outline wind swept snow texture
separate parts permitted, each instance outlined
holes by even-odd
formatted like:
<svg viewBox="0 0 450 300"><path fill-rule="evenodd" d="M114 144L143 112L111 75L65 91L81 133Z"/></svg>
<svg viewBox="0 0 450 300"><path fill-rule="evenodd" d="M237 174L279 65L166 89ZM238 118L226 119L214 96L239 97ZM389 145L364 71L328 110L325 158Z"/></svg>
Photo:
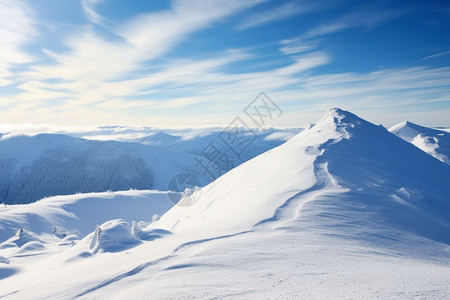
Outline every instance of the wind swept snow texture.
<svg viewBox="0 0 450 300"><path fill-rule="evenodd" d="M137 244L118 252L93 252L96 230L74 246L62 246L40 257L17 257L4 250L0 255L9 260L8 268L15 268L15 273L0 281L0 296L13 299L26 298L78 298L85 299L106 298L110 299L135 298L272 298L283 299L306 298L346 299L351 298L425 298L448 299L450 295L450 166L441 162L409 143L395 136L383 127L372 124L347 111L332 109L315 125L309 127L285 143L242 164L203 188L197 201L190 206L177 205L147 226L130 225L132 237L140 236L142 231L159 237L139 240ZM119 236L131 239L127 224ZM119 226L122 221L112 221L111 227ZM49 239L46 249L53 249ZM84 211L76 215L82 218Z"/></svg>
<svg viewBox="0 0 450 300"><path fill-rule="evenodd" d="M163 215L173 204L165 192L151 191L126 191L122 192L93 193L51 197L34 203L23 205L10 205L0 208L0 243L9 238L21 228L39 235L54 235L59 238L64 238L58 235L62 230L72 233L78 233L83 237L92 232L96 226L113 219L121 218L129 221L151 221L153 215Z"/></svg>
<svg viewBox="0 0 450 300"><path fill-rule="evenodd" d="M396 125L395 125L388 130L406 141L411 143L434 157L447 164L450 164L450 133L447 131L424 127L407 121Z"/></svg>

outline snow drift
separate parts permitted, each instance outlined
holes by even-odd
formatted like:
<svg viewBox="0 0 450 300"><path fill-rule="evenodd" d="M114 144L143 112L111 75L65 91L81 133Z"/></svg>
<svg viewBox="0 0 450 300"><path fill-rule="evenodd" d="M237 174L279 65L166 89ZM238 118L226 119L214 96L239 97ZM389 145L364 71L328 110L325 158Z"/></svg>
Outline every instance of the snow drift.
<svg viewBox="0 0 450 300"><path fill-rule="evenodd" d="M445 163L450 164L450 133L440 130L424 127L407 121L396 125L395 125L388 130L406 141L411 143L431 155Z"/></svg>
<svg viewBox="0 0 450 300"><path fill-rule="evenodd" d="M39 235L53 235L61 239L73 235L77 235L81 238L92 232L96 226L113 219L124 219L130 223L134 220L151 222L154 215L160 216L173 206L166 192L150 191L125 191L123 192L113 192L80 194L47 198L34 203L23 205L11 205L0 207L0 243L11 237L20 229L24 235L27 231Z"/></svg>
<svg viewBox="0 0 450 300"><path fill-rule="evenodd" d="M88 238L92 238L90 248L93 253L104 252L116 252L125 250L131 247L135 246L140 243L137 237L132 233L132 229L129 223L122 219L118 219L114 220L111 220L104 223L96 228L92 237Z"/></svg>

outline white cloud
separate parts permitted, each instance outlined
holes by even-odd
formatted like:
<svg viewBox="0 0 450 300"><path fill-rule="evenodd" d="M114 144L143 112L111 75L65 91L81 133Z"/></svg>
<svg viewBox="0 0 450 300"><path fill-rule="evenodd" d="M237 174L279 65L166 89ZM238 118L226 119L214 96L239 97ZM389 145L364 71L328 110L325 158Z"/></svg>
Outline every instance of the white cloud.
<svg viewBox="0 0 450 300"><path fill-rule="evenodd" d="M345 106L349 109L360 110L376 109L381 107L401 110L407 107L413 108L436 95L438 99L445 101L441 96L449 93L450 85L446 79L450 74L450 67L444 68L437 68L415 67L416 68L390 69L367 73L349 73L326 75L320 75L304 77L298 89L299 93L283 92L277 96L284 98L286 102L302 102L315 106L318 111L334 106Z"/></svg>
<svg viewBox="0 0 450 300"><path fill-rule="evenodd" d="M7 112L0 111L2 122L16 120L18 115L23 119L33 119L41 122L50 116L61 121L74 119L68 116L83 116L76 120L96 120L100 123L99 113L107 111L111 114L104 119L123 119L123 111L139 111L153 109L185 107L205 100L192 96L182 97L174 94L170 99L151 96L168 92L162 85L172 85L176 91L189 90L185 85L193 79L200 81L204 74L230 63L246 58L246 54L239 51L230 51L217 58L197 61L179 61L164 65L154 60L169 51L192 33L207 27L219 20L265 0L240 1L236 0L184 0L172 2L172 9L141 15L117 26L109 28L112 33L119 35L121 39L109 40L100 36L89 26L81 26L62 40L68 51L58 53L47 50L43 50L53 62L32 65L27 70L15 73L22 83L16 87L21 91L7 98L1 106L10 106ZM92 8L100 2L96 0L86 0L82 3L85 12L92 22L105 24L104 19ZM14 49L13 53L21 53ZM132 99L141 96L139 100Z"/></svg>
<svg viewBox="0 0 450 300"><path fill-rule="evenodd" d="M299 53L308 52L315 49L317 47L316 44L312 43L308 43L308 44L300 40L294 43L290 43L280 48L280 51L285 54L292 54Z"/></svg>
<svg viewBox="0 0 450 300"><path fill-rule="evenodd" d="M82 0L81 3L84 12L87 18L93 23L106 27L109 22L107 19L102 16L95 10L95 6L101 3L103 1L101 0Z"/></svg>
<svg viewBox="0 0 450 300"><path fill-rule="evenodd" d="M264 91L287 113L272 125L285 126L299 126L308 121L313 121L330 107L341 107L362 115L374 115L377 111L378 117L371 120L392 124L407 119L414 121L424 121L426 117L416 118L419 113L417 108L426 101L433 100L450 103L449 99L441 95L450 95L450 86L447 79L450 75L450 68L441 68L437 69L422 67L420 68L390 69L367 73L341 73L330 75L316 75L302 72L297 74L293 67L290 72L283 71L236 74L221 73L213 68L202 75L205 81L196 78L187 72L172 81L166 81L176 90L182 90L186 97L182 98L173 97L171 101L154 97L145 101L132 101L119 97L94 107L78 107L72 110L67 105L56 115L54 108L43 108L28 110L17 108L9 110L7 115L0 115L3 122L15 122L14 115L19 114L29 120L40 123L48 123L48 116L52 115L52 121L57 124L73 124L74 119L79 124L125 124L136 125L149 124L157 126L208 125L212 124L225 125L253 99L259 91ZM427 120L429 125L448 125L448 110L442 109L427 114L433 118ZM382 117L385 111L393 112L389 117ZM189 108L196 103L195 110ZM427 110L433 110L430 106Z"/></svg>
<svg viewBox="0 0 450 300"><path fill-rule="evenodd" d="M284 40L279 43L281 44L280 51L284 54L291 54L308 52L317 49L323 41L325 36L353 28L363 28L366 30L370 30L399 16L403 14L403 12L397 11L374 11L370 12L358 12L344 16L333 21L314 27L298 37Z"/></svg>
<svg viewBox="0 0 450 300"><path fill-rule="evenodd" d="M1 43L0 48L0 86L10 85L10 84L14 83L14 77L11 69L18 65L31 62L34 58L22 49L31 39L35 31L33 27L34 23L29 11L25 5L19 1L9 0L0 0L0 20L3 20L0 24L0 39Z"/></svg>
<svg viewBox="0 0 450 300"><path fill-rule="evenodd" d="M110 29L123 39L108 40L100 36L89 27L82 27L76 32L66 38L64 44L69 50L64 53L55 53L45 49L46 54L53 59L52 63L32 66L28 71L19 73L23 80L39 82L32 90L27 84L19 86L24 92L16 97L24 101L28 100L33 101L57 99L63 99L67 101L76 101L81 105L93 104L122 96L129 92L129 96L140 91L127 89L128 79L135 77L134 72L140 72L143 81L155 78L153 70L149 70L149 63L169 51L194 32L207 27L219 20L265 0L240 1L236 0L184 0L172 2L172 9L140 15L120 25ZM96 0L85 0L83 4L93 22L98 22L97 14L93 10L91 6L99 2ZM60 92L66 93L66 97L61 97Z"/></svg>
<svg viewBox="0 0 450 300"><path fill-rule="evenodd" d="M175 44L180 42L193 32L209 26L214 22L219 20L225 17L255 5L266 0L251 0L247 1L231 0L180 0L172 2L172 9L166 11L142 15L119 27L116 33L123 37L129 44L139 49L141 55L147 55L146 59L152 58L171 49Z"/></svg>
<svg viewBox="0 0 450 300"><path fill-rule="evenodd" d="M115 27L108 27L118 38L110 39L100 36L89 26L81 26L63 40L68 51L57 53L45 50L52 63L36 63L27 70L15 73L20 92L12 96L0 98L0 113L0 121L5 122L16 122L24 120L47 124L49 116L55 124L70 124L75 121L81 124L126 124L187 125L219 124L230 121L227 116L237 114L261 91L266 91L284 110L299 113L299 109L321 113L331 106L347 105L348 109L363 110L363 106L378 107L397 107L421 103L426 100L445 102L450 89L448 82L450 68L412 68L381 70L369 73L344 73L315 76L314 69L327 64L332 60L328 53L317 51L321 39L326 35L353 27L372 28L387 21L392 15L381 15L366 17L360 14L342 18L336 21L312 29L301 37L283 41L281 51L290 57L283 56L283 67L270 68L266 66L263 71L239 72L239 68L230 70L230 65L255 58L248 50L233 50L207 54L209 58L160 60L161 56L170 52L190 35L244 9L263 1L218 0L214 1L182 0L172 2L172 9L141 15ZM0 48L0 72L9 70L16 64L27 62L32 58L20 49L29 39L33 21L21 10L26 22L21 21L19 12L13 9L18 23L29 24L29 31L3 25L12 36L7 51ZM282 123L273 125L300 125L287 117ZM84 0L93 9L98 0ZM19 56L15 59L2 59L14 53ZM98 23L94 15L90 15L91 21ZM16 2L7 2L14 7Z"/></svg>
<svg viewBox="0 0 450 300"><path fill-rule="evenodd" d="M298 4L300 3L290 2L271 9L263 12L252 15L246 17L246 19L237 26L237 29L241 30L259 26L269 23L285 19L311 10L312 6L306 3Z"/></svg>
<svg viewBox="0 0 450 300"><path fill-rule="evenodd" d="M434 58L443 56L450 55L450 51L442 51L444 52L440 52L433 55L428 56L422 59L425 60L426 60Z"/></svg>
<svg viewBox="0 0 450 300"><path fill-rule="evenodd" d="M376 11L374 12L360 12L344 16L332 22L326 23L322 25L316 27L310 30L302 36L303 39L312 38L316 38L321 36L330 34L353 28L361 27L369 30L393 19L404 13L397 11Z"/></svg>

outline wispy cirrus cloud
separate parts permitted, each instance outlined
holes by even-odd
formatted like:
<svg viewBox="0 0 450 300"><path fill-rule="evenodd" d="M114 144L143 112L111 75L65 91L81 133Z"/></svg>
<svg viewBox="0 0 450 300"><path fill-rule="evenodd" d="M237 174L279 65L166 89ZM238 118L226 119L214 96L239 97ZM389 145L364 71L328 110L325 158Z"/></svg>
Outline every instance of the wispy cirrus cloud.
<svg viewBox="0 0 450 300"><path fill-rule="evenodd" d="M423 60L426 60L435 58L443 56L450 55L450 51L444 51L431 55L428 56L423 58Z"/></svg>
<svg viewBox="0 0 450 300"><path fill-rule="evenodd" d="M32 38L36 32L34 28L34 20L28 7L24 4L20 2L12 0L0 0L0 20L3 20L0 24L0 39L1 43L0 48L0 86L5 86L14 83L14 77L12 71L11 71L15 66L33 61L34 57L26 52L23 48Z"/></svg>
<svg viewBox="0 0 450 300"><path fill-rule="evenodd" d="M280 51L285 54L290 54L306 52L316 49L322 43L324 38L329 35L339 33L339 32L355 28L362 28L365 30L371 30L404 14L406 11L392 10L387 11L376 10L372 11L360 11L345 15L332 21L326 22L310 29L298 37L283 40L279 43L281 44Z"/></svg>
<svg viewBox="0 0 450 300"><path fill-rule="evenodd" d="M291 93L280 92L279 97L286 99L286 103L301 101L312 110L321 111L337 103L351 110L368 112L388 108L391 112L424 111L424 104L427 100L450 103L450 99L441 96L450 93L450 84L446 79L450 74L450 67L437 68L423 67L411 67L409 68L388 69L366 73L344 73L308 76L303 78L298 87L300 92L295 95ZM446 118L444 109L441 114L436 114L435 122L444 124Z"/></svg>
<svg viewBox="0 0 450 300"><path fill-rule="evenodd" d="M99 25L102 26L106 27L109 22L107 19L102 16L95 10L95 6L101 3L104 0L81 0L81 5L86 16L91 22Z"/></svg>
<svg viewBox="0 0 450 300"><path fill-rule="evenodd" d="M448 81L450 74L450 68L439 68L421 67L389 69L365 73L344 73L317 75L311 71L330 62L332 57L323 52L313 52L294 58L290 65L266 71L246 73L226 72L226 66L242 59L249 58L248 54L232 52L227 54L221 54L214 58L191 61L174 61L148 77L143 77L116 82L94 88L87 95L104 99L92 107L85 107L93 100L81 101L72 101L61 104L61 114L55 117L62 120L71 118L71 111L76 111L78 116L87 123L100 122L106 120L105 115L110 115L117 123L126 122L120 112L156 112L152 115L152 120L162 125L181 125L186 122L197 125L221 124L229 121L220 114L214 116L210 110L233 113L242 109L242 103L246 103L255 97L255 90L266 90L288 113L280 125L297 126L296 119L290 119L289 115L294 115L298 118L308 119L312 121L328 108L337 105L360 112L370 113L377 110L387 109L404 113L404 107L418 107L426 101L450 102L442 97L449 94L450 88ZM44 117L56 111L51 107L42 107L37 110ZM177 118L164 119L158 112L167 112L168 108L175 115L179 113ZM135 124L142 123L148 116L141 116L134 114ZM130 99L128 95L138 93L145 95L144 99ZM444 116L440 120L437 114L434 120L439 124L444 124ZM195 107L195 113L186 115L186 109ZM30 114L36 114L36 108L29 110ZM441 110L441 115L445 115L445 110ZM305 116L304 111L310 113Z"/></svg>
<svg viewBox="0 0 450 300"><path fill-rule="evenodd" d="M296 38L288 39L280 41L281 47L280 46L280 51L284 54L290 55L292 54L309 52L316 49L319 45L319 41L317 40L309 40L299 37Z"/></svg>
<svg viewBox="0 0 450 300"><path fill-rule="evenodd" d="M230 49L228 43L220 49L194 49L194 54L177 51L190 42L189 37L199 38L196 33L223 23L244 10L261 3L266 0L179 0L170 2L170 8L133 16L117 22L109 20L96 11L101 0L82 0L83 11L89 23L68 27L58 46L43 50L44 59L28 64L34 58L24 48L35 32L32 19L26 7L15 2L0 0L14 8L10 14L16 16L16 25L1 24L8 33L12 33L8 48L0 49L0 71L7 70L3 78L9 84L14 81L10 94L0 97L0 111L1 122L14 122L22 120L45 123L50 116L53 123L66 124L74 123L91 124L141 124L149 122L160 125L196 125L221 124L229 121L228 115L241 111L244 103L252 100L258 92L264 90L286 110L286 117L280 125L299 126L287 115L294 112L298 121L304 110L319 114L331 106L343 106L348 109L363 110L365 105L374 109L383 108L420 107L421 103L445 106L448 102L450 69L425 67L387 69L363 73L347 73L341 70L333 70L333 74L325 74L336 58L326 46L328 36L353 28L368 31L400 15L395 12L356 12L331 21L321 21L311 28L302 28L298 35L280 42L280 54L274 46L268 53L261 53L246 44ZM249 16L247 26L253 27L288 18L291 13L302 14L306 8L296 2L274 7L272 16L266 12ZM236 25L229 23L227 29L234 34L246 34L249 32L233 30ZM18 55L17 59L7 59L7 53ZM21 70L13 69L22 64Z"/></svg>
<svg viewBox="0 0 450 300"><path fill-rule="evenodd" d="M361 12L357 12L352 14L346 15L331 22L326 23L318 26L312 29L305 33L302 37L305 38L315 38L335 33L352 28L363 28L369 30L374 28L395 18L405 13L398 10L396 11L381 11Z"/></svg>
<svg viewBox="0 0 450 300"><path fill-rule="evenodd" d="M260 26L265 24L282 20L296 15L310 11L314 6L305 2L300 3L296 2L290 2L279 6L275 8L248 16L244 21L237 25L237 29L242 30Z"/></svg>
<svg viewBox="0 0 450 300"><path fill-rule="evenodd" d="M17 87L24 92L16 95L16 99L20 99L21 105L34 103L41 105L40 100L51 105L60 105L65 102L75 101L80 105L92 105L118 97L128 92L128 96L139 94L140 90L130 91L127 87L130 78L157 78L153 65L159 65L158 61L152 65L150 62L165 54L183 41L191 34L202 29L206 28L219 20L264 1L260 0L241 1L233 0L208 0L204 1L194 0L172 1L171 9L139 15L117 26L110 27L111 33L121 38L113 39L108 39L98 34L89 26L81 27L63 40L64 46L69 49L64 52L53 52L49 50L43 50L52 61L47 64L37 64L20 73L21 80L28 82ZM93 22L99 22L99 15L93 10L92 5L97 4L98 0L85 0L84 9L88 11L88 18Z"/></svg>

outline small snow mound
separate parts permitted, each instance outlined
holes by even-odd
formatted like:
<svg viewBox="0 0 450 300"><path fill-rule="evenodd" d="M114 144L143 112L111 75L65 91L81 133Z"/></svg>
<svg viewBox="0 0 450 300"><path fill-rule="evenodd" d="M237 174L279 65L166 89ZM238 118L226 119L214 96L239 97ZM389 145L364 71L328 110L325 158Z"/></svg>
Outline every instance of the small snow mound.
<svg viewBox="0 0 450 300"><path fill-rule="evenodd" d="M61 242L57 245L61 246L65 246L70 245L72 247L80 240L80 236L78 235L72 234L74 235L69 235L63 238Z"/></svg>
<svg viewBox="0 0 450 300"><path fill-rule="evenodd" d="M162 229L156 228L148 228L150 224L147 223L142 221L141 222L137 222L133 221L131 226L132 228L132 232L133 236L134 236L140 240L147 241L151 241L164 237L165 235L172 234L170 231Z"/></svg>
<svg viewBox="0 0 450 300"><path fill-rule="evenodd" d="M117 219L115 220L108 221L97 227L94 233L91 243L90 248L93 253L104 252L117 252L125 250L137 245L137 244L141 243L132 233L131 227L129 223L122 219Z"/></svg>
<svg viewBox="0 0 450 300"><path fill-rule="evenodd" d="M19 229L14 236L1 244L0 245L0 249L15 247L19 247L19 248L28 243L36 241L37 242L42 243L42 241L28 232L27 232L23 229Z"/></svg>
<svg viewBox="0 0 450 300"><path fill-rule="evenodd" d="M80 240L80 236L75 234L71 234L73 235L69 235L63 238L63 241L73 241Z"/></svg>
<svg viewBox="0 0 450 300"><path fill-rule="evenodd" d="M17 254L21 254L26 253L39 251L45 249L45 247L41 242L37 241L32 241L30 242L29 242L20 247L20 248L17 252Z"/></svg>
<svg viewBox="0 0 450 300"><path fill-rule="evenodd" d="M61 239L65 239L66 237L75 235L76 236L80 237L81 235L82 234L77 231L71 231L59 226L54 226L53 229L53 235Z"/></svg>
<svg viewBox="0 0 450 300"><path fill-rule="evenodd" d="M15 243L19 246L17 247L22 247L24 244L35 241L40 242L42 242L36 237L34 236L29 232L24 231L26 230L20 229L17 232L15 238L16 236Z"/></svg>
<svg viewBox="0 0 450 300"><path fill-rule="evenodd" d="M137 234L137 238L144 241L152 241L156 239L163 238L164 236L172 234L170 231L162 229L158 229L157 228L153 229L145 229L141 231Z"/></svg>

